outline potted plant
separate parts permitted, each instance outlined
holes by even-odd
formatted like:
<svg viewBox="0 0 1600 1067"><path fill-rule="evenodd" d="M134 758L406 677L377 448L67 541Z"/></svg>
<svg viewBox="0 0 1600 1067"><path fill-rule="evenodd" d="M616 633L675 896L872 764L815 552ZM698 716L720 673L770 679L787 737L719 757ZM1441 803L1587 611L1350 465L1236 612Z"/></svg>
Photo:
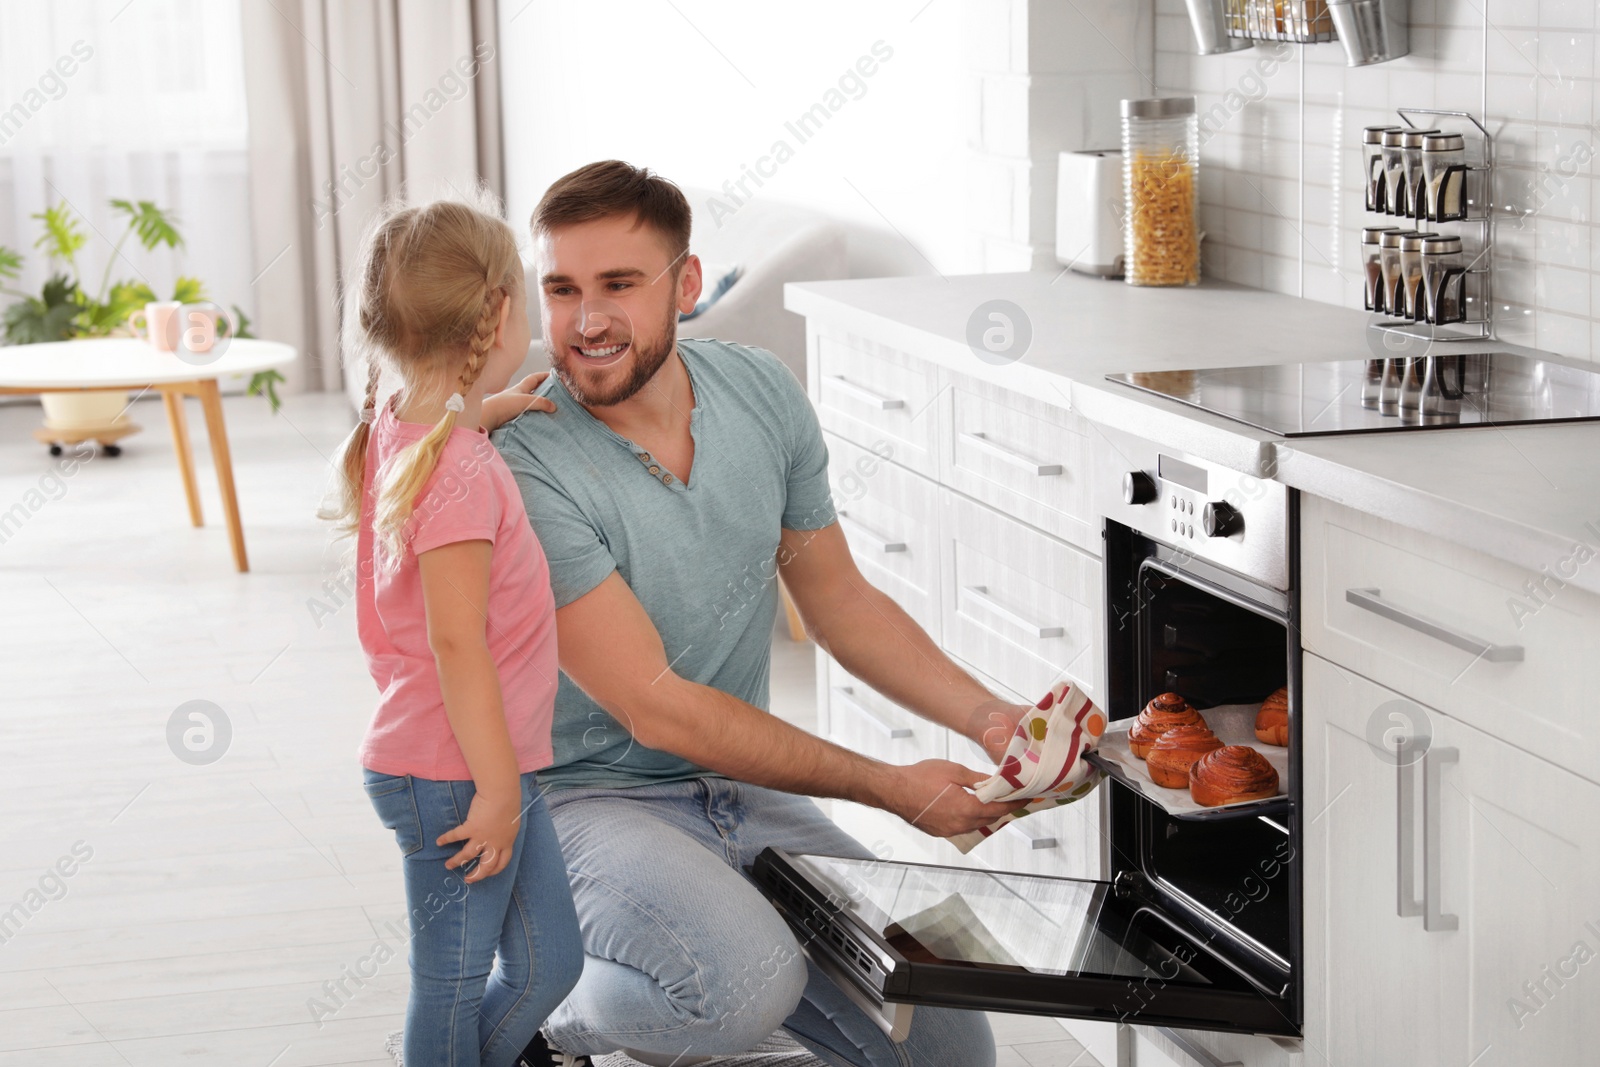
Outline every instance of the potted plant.
<svg viewBox="0 0 1600 1067"><path fill-rule="evenodd" d="M112 280L112 271L129 239L134 237L149 252L163 245L173 249L184 245L175 217L148 201L111 200L112 210L128 220L112 251L98 288L92 294L83 284L76 257L88 239L65 201L32 216L42 222L43 231L33 247L42 250L54 269L36 297L5 285L19 276L24 256L0 245L0 293L21 298L6 309L0 324L4 344L27 344L92 337L133 335L126 321L131 313L160 298L142 281ZM40 394L48 426L57 429L109 424L127 407L127 393L78 391ZM256 373L247 388L250 395L266 394L275 414L281 403L274 386L285 379L275 369ZM170 299L190 304L207 299L202 281L180 275ZM233 336L248 337L248 321L235 304Z"/></svg>

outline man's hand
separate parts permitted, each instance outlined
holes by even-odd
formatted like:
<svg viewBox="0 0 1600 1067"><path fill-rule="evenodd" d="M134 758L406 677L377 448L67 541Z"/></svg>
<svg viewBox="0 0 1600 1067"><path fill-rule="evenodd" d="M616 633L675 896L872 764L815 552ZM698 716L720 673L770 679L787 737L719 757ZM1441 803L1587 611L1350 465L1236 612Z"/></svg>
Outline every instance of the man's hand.
<svg viewBox="0 0 1600 1067"><path fill-rule="evenodd" d="M974 708L964 734L983 749L995 763L999 764L1023 716L1031 709L1029 705L1016 705L995 698L985 701Z"/></svg>
<svg viewBox="0 0 1600 1067"><path fill-rule="evenodd" d="M480 422L484 430L491 431L529 410L553 412L557 409L554 402L545 397L536 397L529 395L542 385L549 375L548 371L528 375L514 385L484 398L481 405Z"/></svg>
<svg viewBox="0 0 1600 1067"><path fill-rule="evenodd" d="M908 766L893 766L879 788L878 806L893 813L918 829L933 836L946 837L972 831L991 823L1015 809L1017 805L1009 802L982 803L968 790L990 776L946 760L930 759Z"/></svg>

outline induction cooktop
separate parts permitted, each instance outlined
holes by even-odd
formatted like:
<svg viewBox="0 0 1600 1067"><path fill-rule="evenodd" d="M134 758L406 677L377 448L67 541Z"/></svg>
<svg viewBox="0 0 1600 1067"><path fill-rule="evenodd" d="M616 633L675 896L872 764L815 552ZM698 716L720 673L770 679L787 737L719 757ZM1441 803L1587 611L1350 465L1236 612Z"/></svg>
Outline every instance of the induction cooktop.
<svg viewBox="0 0 1600 1067"><path fill-rule="evenodd" d="M1498 426L1600 419L1600 372L1504 351L1378 359L1360 359L1280 365L1110 374L1106 378L1286 437L1489 425Z"/></svg>

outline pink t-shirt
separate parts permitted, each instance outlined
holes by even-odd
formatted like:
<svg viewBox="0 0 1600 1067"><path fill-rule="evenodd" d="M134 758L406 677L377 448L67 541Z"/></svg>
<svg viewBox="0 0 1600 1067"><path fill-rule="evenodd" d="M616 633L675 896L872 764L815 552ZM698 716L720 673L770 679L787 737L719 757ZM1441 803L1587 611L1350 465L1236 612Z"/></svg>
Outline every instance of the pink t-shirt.
<svg viewBox="0 0 1600 1067"><path fill-rule="evenodd" d="M446 715L435 660L428 638L423 594L416 554L454 542L481 539L493 542L486 624L487 644L499 676L504 714L520 772L539 770L552 763L551 726L558 675L555 611L546 557L532 529L513 476L483 429L454 428L433 474L419 496L410 524L410 548L392 576L373 569L372 478L389 456L426 435L431 426L397 420L389 404L378 409L368 446L362 518L357 541L357 627L370 671L380 690L380 700L359 750L360 764L381 773L461 781L472 777Z"/></svg>

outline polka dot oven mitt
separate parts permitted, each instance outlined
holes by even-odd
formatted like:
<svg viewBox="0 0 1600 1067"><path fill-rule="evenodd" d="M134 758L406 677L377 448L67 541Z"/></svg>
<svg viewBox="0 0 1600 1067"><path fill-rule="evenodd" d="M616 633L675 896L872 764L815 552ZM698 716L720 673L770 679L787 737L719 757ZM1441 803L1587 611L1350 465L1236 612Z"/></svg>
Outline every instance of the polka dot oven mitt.
<svg viewBox="0 0 1600 1067"><path fill-rule="evenodd" d="M948 838L964 854L1010 822L1039 810L1057 807L1074 802L1089 794L1102 778L1100 772L1082 757L1097 744L1106 726L1106 718L1078 687L1066 681L1057 683L1041 701L1021 719L995 774L973 788L976 796L982 801L1019 801L1017 808L984 828Z"/></svg>

